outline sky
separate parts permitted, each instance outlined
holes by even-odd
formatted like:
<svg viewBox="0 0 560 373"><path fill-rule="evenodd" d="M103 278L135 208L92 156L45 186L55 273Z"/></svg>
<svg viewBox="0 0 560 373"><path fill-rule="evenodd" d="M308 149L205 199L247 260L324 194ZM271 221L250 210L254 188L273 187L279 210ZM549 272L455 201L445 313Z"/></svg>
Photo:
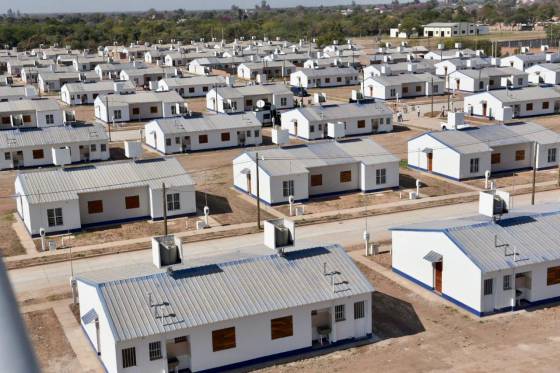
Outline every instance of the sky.
<svg viewBox="0 0 560 373"><path fill-rule="evenodd" d="M125 11L143 11L152 8L159 10L171 10L181 8L191 10L224 9L228 9L234 4L243 8L252 8L256 4L261 0L213 0L207 1L185 0L125 0L121 1L111 0L20 0L16 1L6 0L0 0L0 13L5 13L9 7L14 11L18 10L22 13L48 13L71 12L102 12ZM267 0L272 7L288 7L301 5L308 6L331 5L338 5L351 4L352 0ZM356 0L356 4L369 4L385 2L389 2L389 0Z"/></svg>

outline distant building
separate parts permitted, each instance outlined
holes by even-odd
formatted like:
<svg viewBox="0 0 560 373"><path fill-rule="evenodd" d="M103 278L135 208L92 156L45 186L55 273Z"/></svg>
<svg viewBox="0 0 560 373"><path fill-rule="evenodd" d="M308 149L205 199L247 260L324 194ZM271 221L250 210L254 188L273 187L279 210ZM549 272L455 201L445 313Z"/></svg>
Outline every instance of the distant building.
<svg viewBox="0 0 560 373"><path fill-rule="evenodd" d="M470 36L488 34L490 28L486 25L464 22L433 22L423 26L423 33L424 37L447 37Z"/></svg>

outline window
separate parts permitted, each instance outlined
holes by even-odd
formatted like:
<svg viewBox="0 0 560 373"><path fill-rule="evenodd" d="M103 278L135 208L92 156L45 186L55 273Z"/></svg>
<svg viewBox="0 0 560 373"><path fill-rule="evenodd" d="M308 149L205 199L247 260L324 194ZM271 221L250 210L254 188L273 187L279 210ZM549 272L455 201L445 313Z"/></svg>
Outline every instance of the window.
<svg viewBox="0 0 560 373"><path fill-rule="evenodd" d="M189 87L189 93L194 93L195 92L195 88L193 87Z"/></svg>
<svg viewBox="0 0 560 373"><path fill-rule="evenodd" d="M101 200L96 200L92 201L88 201L88 213L91 214L102 213L103 211L103 201Z"/></svg>
<svg viewBox="0 0 560 373"><path fill-rule="evenodd" d="M208 92L209 88L208 86L205 86L202 88L203 92Z"/></svg>
<svg viewBox="0 0 560 373"><path fill-rule="evenodd" d="M125 205L126 209L135 209L140 207L140 203L139 196L137 195L133 196L126 196L125 199Z"/></svg>
<svg viewBox="0 0 560 373"><path fill-rule="evenodd" d="M549 107L549 102L547 101L543 102L542 103L542 109L548 109Z"/></svg>
<svg viewBox="0 0 560 373"><path fill-rule="evenodd" d="M254 133L254 137L258 138L260 136L260 132L259 130L255 130Z"/></svg>
<svg viewBox="0 0 560 373"><path fill-rule="evenodd" d="M157 360L162 358L161 345L161 341L156 341L158 342L153 342L149 343L149 353L150 361Z"/></svg>
<svg viewBox="0 0 560 373"><path fill-rule="evenodd" d="M215 352L230 349L236 347L236 340L235 327L228 328L212 331L212 339L213 351Z"/></svg>
<svg viewBox="0 0 560 373"><path fill-rule="evenodd" d="M176 145L180 144L180 137L175 137L175 144L178 144Z"/></svg>
<svg viewBox="0 0 560 373"><path fill-rule="evenodd" d="M107 148L107 145L105 144L101 144L100 147L100 151L102 152L106 152Z"/></svg>
<svg viewBox="0 0 560 373"><path fill-rule="evenodd" d="M171 138L167 138L165 139L166 143L166 146L171 146L172 141Z"/></svg>
<svg viewBox="0 0 560 373"><path fill-rule="evenodd" d="M391 97L396 95L396 90L395 89L391 89L390 91L390 95Z"/></svg>
<svg viewBox="0 0 560 373"><path fill-rule="evenodd" d="M172 107L171 105L171 113L172 115L176 115L177 113L177 108L174 104Z"/></svg>
<svg viewBox="0 0 560 373"><path fill-rule="evenodd" d="M311 186L321 186L322 184L322 174L319 174L315 175L311 175Z"/></svg>
<svg viewBox="0 0 560 373"><path fill-rule="evenodd" d="M187 342L187 337L185 336L180 336L182 337L178 337L174 338L174 342L175 344L180 343Z"/></svg>
<svg viewBox="0 0 560 373"><path fill-rule="evenodd" d="M357 128L365 128L365 120L358 120L357 124Z"/></svg>
<svg viewBox="0 0 560 373"><path fill-rule="evenodd" d="M516 161L521 161L525 160L525 150L517 150L515 153L515 157Z"/></svg>
<svg viewBox="0 0 560 373"><path fill-rule="evenodd" d="M422 89L421 86L416 86L415 89L416 92L421 92Z"/></svg>
<svg viewBox="0 0 560 373"><path fill-rule="evenodd" d="M11 160L11 153L9 152L5 152L5 160Z"/></svg>
<svg viewBox="0 0 560 373"><path fill-rule="evenodd" d="M159 113L158 112L158 107L156 106L151 106L150 109L150 113L155 114Z"/></svg>
<svg viewBox="0 0 560 373"><path fill-rule="evenodd" d="M287 99L286 97L282 97L280 100L281 102L281 106L287 106Z"/></svg>
<svg viewBox="0 0 560 373"><path fill-rule="evenodd" d="M439 87L438 85L434 85L433 87L433 91L434 93L438 93L439 91Z"/></svg>
<svg viewBox="0 0 560 373"><path fill-rule="evenodd" d="M511 290L511 275L506 275L504 276L503 277L503 290Z"/></svg>
<svg viewBox="0 0 560 373"><path fill-rule="evenodd" d="M166 198L167 202L167 210L169 211L180 210L180 194L178 193L174 193L172 194L167 194Z"/></svg>
<svg viewBox="0 0 560 373"><path fill-rule="evenodd" d="M140 113L140 109L138 108L133 108L132 110L132 114L135 115L139 115Z"/></svg>
<svg viewBox="0 0 560 373"><path fill-rule="evenodd" d="M470 173L478 173L479 171L479 158L474 158L470 159Z"/></svg>
<svg viewBox="0 0 560 373"><path fill-rule="evenodd" d="M408 87L402 87L402 89L403 95L407 93L408 93Z"/></svg>
<svg viewBox="0 0 560 373"><path fill-rule="evenodd" d="M52 114L48 114L45 116L46 124L54 124L54 115Z"/></svg>
<svg viewBox="0 0 560 373"><path fill-rule="evenodd" d="M557 267L551 267L547 269L547 286L555 285L556 284L560 284L560 266L555 266Z"/></svg>
<svg viewBox="0 0 560 373"><path fill-rule="evenodd" d="M386 179L386 169L377 169L376 172L376 184L386 184L387 180Z"/></svg>
<svg viewBox="0 0 560 373"><path fill-rule="evenodd" d="M335 322L340 322L345 320L345 305L343 304L341 305L336 305L335 308Z"/></svg>
<svg viewBox="0 0 560 373"><path fill-rule="evenodd" d="M252 134L251 131L246 131L246 135L247 137L251 137Z"/></svg>
<svg viewBox="0 0 560 373"><path fill-rule="evenodd" d="M136 366L136 360L135 347L132 347L128 348L122 349L122 360L123 368L132 367L132 366Z"/></svg>
<svg viewBox="0 0 560 373"><path fill-rule="evenodd" d="M34 159L43 159L44 157L44 153L43 149L36 149L32 151L33 160Z"/></svg>
<svg viewBox="0 0 560 373"><path fill-rule="evenodd" d="M246 100L246 102L245 106L248 107L252 107L253 103L253 101L249 99L250 100Z"/></svg>
<svg viewBox="0 0 560 373"><path fill-rule="evenodd" d="M531 103L527 103L526 106L526 111L532 111L533 109L533 104Z"/></svg>
<svg viewBox="0 0 560 373"><path fill-rule="evenodd" d="M230 141L230 133L228 132L223 132L225 133L221 133L221 141L226 142L226 141Z"/></svg>
<svg viewBox="0 0 560 373"><path fill-rule="evenodd" d="M96 144L91 144L90 147L90 151L93 152L97 151L97 147Z"/></svg>
<svg viewBox="0 0 560 373"><path fill-rule="evenodd" d="M325 78L325 83L330 83L330 78Z"/></svg>
<svg viewBox="0 0 560 373"><path fill-rule="evenodd" d="M199 135L198 141L201 145L202 144L208 143L208 135Z"/></svg>
<svg viewBox="0 0 560 373"><path fill-rule="evenodd" d="M287 316L285 317L277 318L271 320L271 340L278 339L293 336L293 320L292 316Z"/></svg>
<svg viewBox="0 0 560 373"><path fill-rule="evenodd" d="M523 85L523 78L518 78L518 85L521 86ZM547 106L548 109L548 102L546 102ZM544 102L543 104L543 109L544 107Z"/></svg>
<svg viewBox="0 0 560 373"><path fill-rule="evenodd" d="M342 78L341 77L337 77L337 82L342 82Z"/></svg>
<svg viewBox="0 0 560 373"><path fill-rule="evenodd" d="M549 150L548 148L547 158L549 163L556 162L557 158L557 149L555 148L550 148Z"/></svg>
<svg viewBox="0 0 560 373"><path fill-rule="evenodd" d="M283 196L286 197L290 197L288 196L294 195L294 181L292 180L286 180L288 181L283 181Z"/></svg>
<svg viewBox="0 0 560 373"><path fill-rule="evenodd" d="M491 156L491 164L499 164L501 161L501 153L493 153Z"/></svg>
<svg viewBox="0 0 560 373"><path fill-rule="evenodd" d="M315 128L314 125L310 125L309 130L310 132L314 132L315 129L313 128Z"/></svg>
<svg viewBox="0 0 560 373"><path fill-rule="evenodd" d="M354 319L360 319L365 317L365 302L363 301L359 301L361 302L355 302L354 305Z"/></svg>
<svg viewBox="0 0 560 373"><path fill-rule="evenodd" d="M122 119L122 115L121 110L114 110L113 113L113 119Z"/></svg>
<svg viewBox="0 0 560 373"><path fill-rule="evenodd" d="M340 174L340 182L343 183L350 182L352 179L352 175L350 170L346 171L341 171Z"/></svg>
<svg viewBox="0 0 560 373"><path fill-rule="evenodd" d="M52 209L47 209L48 226L50 227L59 226L63 225L62 208L54 208Z"/></svg>
<svg viewBox="0 0 560 373"><path fill-rule="evenodd" d="M2 117L2 121L1 119L2 124L11 124L11 118L9 117Z"/></svg>
<svg viewBox="0 0 560 373"><path fill-rule="evenodd" d="M493 279L485 279L484 282L484 295L491 295L493 291Z"/></svg>
<svg viewBox="0 0 560 373"><path fill-rule="evenodd" d="M31 121L31 116L29 115L23 115L23 122L26 123L30 123Z"/></svg>

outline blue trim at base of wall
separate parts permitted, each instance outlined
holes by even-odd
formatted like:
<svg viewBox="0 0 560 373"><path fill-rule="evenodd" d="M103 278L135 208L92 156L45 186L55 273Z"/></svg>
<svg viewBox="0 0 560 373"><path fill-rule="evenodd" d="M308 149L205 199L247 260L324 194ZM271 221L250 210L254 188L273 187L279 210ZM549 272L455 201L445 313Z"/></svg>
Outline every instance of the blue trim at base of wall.
<svg viewBox="0 0 560 373"><path fill-rule="evenodd" d="M457 178L447 175L432 171L429 171L426 169L408 164L407 167L411 169L429 174L431 174L446 178L452 180L461 182L462 181L474 180L479 179L484 179L484 175L464 178ZM491 171L491 175L498 175L507 173L527 171L532 170L532 167L523 167L523 168L495 171ZM558 166L547 166L549 167L537 168L537 171L545 170L555 168Z"/></svg>
<svg viewBox="0 0 560 373"><path fill-rule="evenodd" d="M106 221L95 223L85 224L78 228L55 231L49 232L45 235L50 236L69 233L74 233L82 231L85 229L90 228L100 227L132 222L137 221L146 220L159 221L163 220L163 217L152 218L152 217L148 215L146 216L136 217ZM183 217L196 216L196 212L188 213L176 215L172 215L168 216L168 219L180 218ZM37 238L41 236L38 234L31 234L28 229L26 225L24 224L27 230L30 234L32 238Z"/></svg>
<svg viewBox="0 0 560 373"><path fill-rule="evenodd" d="M262 140L260 144L240 145L231 146L223 147L210 148L206 149L190 150L186 152L178 151L180 152L163 152L156 148L148 144L144 141L142 144L156 152L162 155L172 155L183 154L187 155L192 153L209 152L225 150L229 150L239 148L252 148L263 145Z"/></svg>
<svg viewBox="0 0 560 373"><path fill-rule="evenodd" d="M210 369L195 372L202 373L209 373L222 372L228 370L244 368L254 365L273 361L279 359L296 356L302 354L314 351L318 351L334 347L339 347L353 343L372 339L373 334L369 334L361 338L351 338L342 340L320 347L307 347L290 351L265 356L241 362Z"/></svg>

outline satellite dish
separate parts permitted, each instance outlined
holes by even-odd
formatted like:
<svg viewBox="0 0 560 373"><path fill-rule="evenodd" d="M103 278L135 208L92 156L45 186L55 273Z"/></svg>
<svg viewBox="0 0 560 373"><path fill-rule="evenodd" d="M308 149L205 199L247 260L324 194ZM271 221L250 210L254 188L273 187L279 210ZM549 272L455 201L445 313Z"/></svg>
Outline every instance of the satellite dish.
<svg viewBox="0 0 560 373"><path fill-rule="evenodd" d="M256 104L258 108L264 108L266 104L264 100L258 100Z"/></svg>

